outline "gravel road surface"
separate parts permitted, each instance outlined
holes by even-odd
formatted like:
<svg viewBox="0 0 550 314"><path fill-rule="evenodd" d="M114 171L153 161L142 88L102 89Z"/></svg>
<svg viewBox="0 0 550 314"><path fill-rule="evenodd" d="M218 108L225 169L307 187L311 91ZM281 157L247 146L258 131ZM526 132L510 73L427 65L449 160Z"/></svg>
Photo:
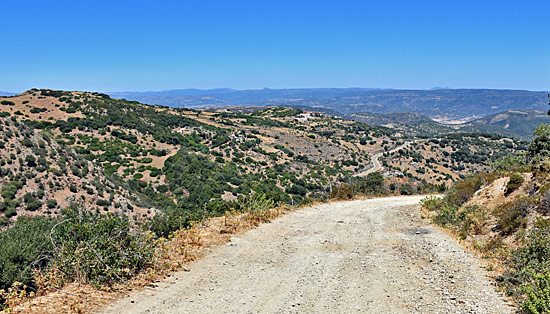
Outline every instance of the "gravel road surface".
<svg viewBox="0 0 550 314"><path fill-rule="evenodd" d="M134 293L104 309L104 313L503 313L512 313L513 309L496 290L480 262L447 235L420 218L419 205L420 195L329 203L302 209L265 224L238 237L190 265L190 271L176 273L155 287Z"/></svg>

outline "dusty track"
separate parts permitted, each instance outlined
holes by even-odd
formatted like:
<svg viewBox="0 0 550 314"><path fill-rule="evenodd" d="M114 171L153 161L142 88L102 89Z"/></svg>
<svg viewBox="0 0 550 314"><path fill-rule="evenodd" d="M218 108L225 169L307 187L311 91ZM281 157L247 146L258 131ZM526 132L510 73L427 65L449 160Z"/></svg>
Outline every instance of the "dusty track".
<svg viewBox="0 0 550 314"><path fill-rule="evenodd" d="M371 167L356 174L354 176L362 177L366 176L371 173L379 170L383 167L382 166L379 160L384 154L384 152L374 154L371 158L372 167ZM414 142L407 142L402 145L395 148L387 152L389 154L396 152L401 149L408 147L409 145L413 143Z"/></svg>
<svg viewBox="0 0 550 314"><path fill-rule="evenodd" d="M497 292L478 261L447 235L420 219L418 202L422 197L396 197L323 204L300 210L250 231L191 265L190 271L177 273L154 288L135 293L105 309L105 313L413 313L511 313L512 309Z"/></svg>

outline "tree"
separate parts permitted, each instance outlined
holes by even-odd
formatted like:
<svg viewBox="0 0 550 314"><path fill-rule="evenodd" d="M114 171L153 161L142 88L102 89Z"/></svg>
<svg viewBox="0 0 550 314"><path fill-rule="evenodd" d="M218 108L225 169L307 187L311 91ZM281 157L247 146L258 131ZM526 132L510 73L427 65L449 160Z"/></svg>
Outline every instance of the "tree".
<svg viewBox="0 0 550 314"><path fill-rule="evenodd" d="M535 137L530 143L528 147L528 152L530 157L535 161L540 160L547 157L550 157L550 124L541 124L535 129L534 133Z"/></svg>

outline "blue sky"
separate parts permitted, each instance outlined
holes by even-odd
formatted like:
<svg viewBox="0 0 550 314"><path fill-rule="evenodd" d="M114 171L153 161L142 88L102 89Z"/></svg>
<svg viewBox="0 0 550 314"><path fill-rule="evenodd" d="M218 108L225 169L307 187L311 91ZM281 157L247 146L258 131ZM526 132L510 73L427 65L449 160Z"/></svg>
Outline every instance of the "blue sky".
<svg viewBox="0 0 550 314"><path fill-rule="evenodd" d="M205 88L228 87L240 89L255 88L341 87L430 88L434 86L550 90L550 1L445 1L321 1L236 0L214 1L115 1L47 1L8 0L1 3L2 26L0 30L0 90L18 92L34 87L74 90L105 91L139 91L184 88Z"/></svg>

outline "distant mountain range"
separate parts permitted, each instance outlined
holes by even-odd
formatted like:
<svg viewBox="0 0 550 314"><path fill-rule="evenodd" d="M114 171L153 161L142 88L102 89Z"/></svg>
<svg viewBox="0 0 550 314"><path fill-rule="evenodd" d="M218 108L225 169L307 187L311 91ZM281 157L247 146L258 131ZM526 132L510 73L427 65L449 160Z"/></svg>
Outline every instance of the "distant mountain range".
<svg viewBox="0 0 550 314"><path fill-rule="evenodd" d="M8 96L12 96L16 95L15 93L5 92L4 91L0 91L0 96L3 97Z"/></svg>
<svg viewBox="0 0 550 314"><path fill-rule="evenodd" d="M381 113L412 112L423 114L435 119L446 121L466 119L471 120L509 110L545 110L548 102L545 92L517 90L475 89L455 89L435 88L431 90L405 90L383 89L349 88L284 89L235 90L226 88L206 90L192 89L173 90L153 92L114 92L109 95L113 97L139 101L144 103L165 105L175 107L197 108L235 106L272 106L307 107L317 111L325 111L336 112L343 115L362 112Z"/></svg>

